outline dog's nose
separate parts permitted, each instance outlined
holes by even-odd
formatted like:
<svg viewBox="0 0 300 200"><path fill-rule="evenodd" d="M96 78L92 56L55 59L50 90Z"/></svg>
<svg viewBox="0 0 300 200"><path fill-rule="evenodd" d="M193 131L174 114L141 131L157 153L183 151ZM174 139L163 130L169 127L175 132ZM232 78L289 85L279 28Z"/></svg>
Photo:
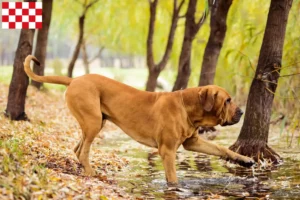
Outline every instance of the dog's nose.
<svg viewBox="0 0 300 200"><path fill-rule="evenodd" d="M244 112L240 109L239 108L237 112L238 114L238 115L242 116Z"/></svg>

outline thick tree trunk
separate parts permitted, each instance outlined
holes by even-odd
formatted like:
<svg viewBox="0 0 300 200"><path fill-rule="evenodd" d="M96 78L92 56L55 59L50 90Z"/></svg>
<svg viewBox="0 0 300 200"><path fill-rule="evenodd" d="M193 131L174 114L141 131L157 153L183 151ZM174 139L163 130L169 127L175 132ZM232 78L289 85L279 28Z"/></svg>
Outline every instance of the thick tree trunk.
<svg viewBox="0 0 300 200"><path fill-rule="evenodd" d="M153 53L153 41L154 29L156 17L156 11L158 0L154 0L153 2L149 0L150 8L150 17L148 34L147 41L147 64L149 73L148 78L146 85L146 90L149 91L154 91L156 87L157 83L157 79L161 71L165 68L170 56L172 48L174 42L174 38L178 21L179 17L179 13L181 9L184 2L184 0L181 0L180 4L177 7L177 0L174 0L174 3L173 12L170 30L166 47L164 54L162 58L158 64L155 64Z"/></svg>
<svg viewBox="0 0 300 200"><path fill-rule="evenodd" d="M263 42L261 47L258 65L256 71L255 78L252 82L248 98L244 122L238 139L235 144L229 148L244 155L250 156L257 160L269 159L275 163L277 163L280 159L279 155L277 154L267 145L271 112L274 95L280 74L281 61L286 27L288 19L288 15L292 4L292 0L271 0L271 2Z"/></svg>
<svg viewBox="0 0 300 200"><path fill-rule="evenodd" d="M89 74L90 73L89 66L89 62L86 48L86 44L85 40L83 40L82 45L82 56L85 72L85 74Z"/></svg>
<svg viewBox="0 0 300 200"><path fill-rule="evenodd" d="M190 65L191 51L192 47L192 43L194 39L200 28L204 22L206 17L205 11L203 15L196 24L195 20L195 16L197 3L197 0L190 0L188 6L188 8L186 14L185 28L184 37L179 60L178 72L177 77L172 90L174 91L186 88L187 87L191 69Z"/></svg>
<svg viewBox="0 0 300 200"><path fill-rule="evenodd" d="M84 32L84 25L85 17L85 13L79 17L79 35L77 43L71 60L68 67L68 77L72 77L73 75L73 70L77 59L80 52L80 48L82 43Z"/></svg>
<svg viewBox="0 0 300 200"><path fill-rule="evenodd" d="M222 47L226 32L226 21L228 12L230 7L232 3L232 0L219 0L212 4L211 7L210 34L208 42L206 46L203 58L201 73L199 82L199 86L212 85L214 82L215 73L219 55Z"/></svg>
<svg viewBox="0 0 300 200"><path fill-rule="evenodd" d="M44 75L44 70L46 57L47 49L48 33L50 25L51 19L52 8L53 0L44 0L42 1L43 5L43 9L42 18L43 19L42 24L42 29L39 29L37 35L37 39L35 53L35 57L40 61L40 65L36 65L34 62L33 70L36 74L40 75ZM32 80L31 84L34 86L39 89L42 85L43 84Z"/></svg>
<svg viewBox="0 0 300 200"><path fill-rule="evenodd" d="M20 35L19 41L17 49L15 56L13 67L13 73L9 89L8 99L7 108L6 106L5 116L10 118L12 120L28 120L27 116L25 112L25 103L26 91L29 83L29 79L24 70L23 63L25 59L28 55L32 53L34 33L35 33L35 29L22 29ZM27 2L36 2L31 0L32 1L24 1Z"/></svg>

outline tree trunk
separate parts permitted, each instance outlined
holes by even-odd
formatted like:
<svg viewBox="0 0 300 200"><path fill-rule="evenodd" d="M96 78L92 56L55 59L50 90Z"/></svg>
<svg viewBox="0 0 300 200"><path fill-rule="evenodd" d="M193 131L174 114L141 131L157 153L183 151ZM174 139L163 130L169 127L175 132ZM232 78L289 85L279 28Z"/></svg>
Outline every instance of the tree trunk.
<svg viewBox="0 0 300 200"><path fill-rule="evenodd" d="M166 47L164 54L162 58L158 64L155 64L153 53L153 41L154 29L156 17L156 11L158 0L154 0L153 2L149 0L150 6L150 17L148 34L147 41L147 64L149 73L148 78L146 85L146 90L149 91L154 91L156 87L157 83L157 79L161 71L165 68L170 56L174 41L174 38L178 21L180 11L185 0L181 0L180 4L177 7L177 0L174 0L173 11L172 19L171 24L170 30Z"/></svg>
<svg viewBox="0 0 300 200"><path fill-rule="evenodd" d="M35 52L35 57L40 61L40 65L36 65L34 62L33 70L36 74L40 75L44 75L45 60L46 60L47 49L48 33L50 25L51 20L52 8L53 0L44 0L42 1L43 5L43 9L42 18L43 19L42 24L42 29L39 29L37 35L37 40ZM39 90L42 85L43 84L32 80L31 84L37 88L38 88Z"/></svg>
<svg viewBox="0 0 300 200"><path fill-rule="evenodd" d="M73 70L77 59L80 52L80 48L82 43L84 32L84 27L85 13L79 17L79 35L77 43L71 60L68 67L68 77L72 77L73 75Z"/></svg>
<svg viewBox="0 0 300 200"><path fill-rule="evenodd" d="M8 100L7 107L5 112L5 116L10 118L12 120L28 120L27 116L25 112L25 103L26 91L29 83L29 79L24 70L23 62L28 55L32 53L34 33L35 33L35 29L22 29L20 35L19 41L15 56L13 67L13 73L9 89ZM31 0L25 0L25 2L36 2Z"/></svg>
<svg viewBox="0 0 300 200"><path fill-rule="evenodd" d="M188 82L190 75L191 70L190 66L191 52L192 44L192 40L188 33L185 33L185 37L183 43L181 52L179 62L178 72L176 80L172 90L173 91L184 89L187 87Z"/></svg>
<svg viewBox="0 0 300 200"><path fill-rule="evenodd" d="M148 79L146 85L146 91L155 91L157 84L157 80L160 73L160 71L159 70L155 70L157 69L155 68L154 67L152 71L149 70L149 74Z"/></svg>
<svg viewBox="0 0 300 200"><path fill-rule="evenodd" d="M185 28L183 44L182 45L181 52L179 60L178 72L177 77L172 90L174 91L186 88L187 87L191 69L190 67L190 63L192 44L193 41L200 28L204 22L206 17L206 11L196 24L195 20L195 16L197 3L197 0L190 0L188 6L188 8L186 14Z"/></svg>
<svg viewBox="0 0 300 200"><path fill-rule="evenodd" d="M80 52L81 45L83 40L84 32L84 27L85 17L88 10L91 7L96 3L99 1L97 0L91 1L93 2L88 3L88 1L84 1L84 4L82 4L83 8L83 12L81 16L79 18L79 35L77 43L71 60L68 67L68 77L72 77L73 73L73 70L77 59Z"/></svg>
<svg viewBox="0 0 300 200"><path fill-rule="evenodd" d="M211 5L210 35L208 42L206 46L202 64L202 68L199 82L199 86L212 85L214 82L215 73L219 55L222 47L226 32L227 27L226 26L226 21L228 12L230 7L232 3L232 0L218 0L220 1L215 1L215 3Z"/></svg>
<svg viewBox="0 0 300 200"><path fill-rule="evenodd" d="M84 39L82 42L82 56L85 72L85 74L89 74L90 72L89 67L89 63L86 47L86 43Z"/></svg>
<svg viewBox="0 0 300 200"><path fill-rule="evenodd" d="M261 48L258 64L256 71L255 78L252 82L248 98L244 122L238 139L230 148L235 151L244 155L251 156L256 160L270 159L274 163L278 163L281 157L276 153L267 145L272 104L278 81L280 75L280 71L285 32L288 19L288 15L292 4L292 0L271 0L271 3L268 16L267 23Z"/></svg>

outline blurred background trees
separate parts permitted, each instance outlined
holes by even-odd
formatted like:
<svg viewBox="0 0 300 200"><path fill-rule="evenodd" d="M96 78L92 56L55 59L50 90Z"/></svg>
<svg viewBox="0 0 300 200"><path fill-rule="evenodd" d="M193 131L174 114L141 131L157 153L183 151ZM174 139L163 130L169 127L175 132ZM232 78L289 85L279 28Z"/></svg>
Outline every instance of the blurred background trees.
<svg viewBox="0 0 300 200"><path fill-rule="evenodd" d="M170 57L174 41L174 38L181 9L184 3L184 0L181 0L178 4L178 1L176 0L173 1L173 11L172 15L170 28L167 40L165 51L160 61L156 64L155 63L153 49L153 40L155 32L155 25L157 9L158 0L149 0L150 15L148 32L147 41L147 59L146 57L149 74L148 79L146 85L146 90L149 91L155 91L157 84L157 79L162 70L165 68Z"/></svg>
<svg viewBox="0 0 300 200"><path fill-rule="evenodd" d="M190 0L188 4L188 7L185 16L185 27L182 45L178 63L178 71L177 75L176 80L173 87L173 91L184 89L187 87L191 71L191 54L193 46L193 42L198 32L204 23L207 15L208 15L208 10L207 6L202 15L203 16L198 19L197 18L197 7L200 7L197 5L198 1L196 0Z"/></svg>
<svg viewBox="0 0 300 200"><path fill-rule="evenodd" d="M79 17L78 22L79 28L78 39L74 50L73 55L68 66L68 76L72 78L74 67L80 52L80 48L83 47L83 52L86 54L83 54L83 57L86 58L85 56L87 56L86 53L86 44L84 40L84 36L85 28L84 30L85 24L85 19L88 11L94 4L98 2L98 0L96 0L89 2L86 0L83 1L85 2L75 1L75 3L79 3L82 7L82 13ZM86 59L85 60L86 62Z"/></svg>

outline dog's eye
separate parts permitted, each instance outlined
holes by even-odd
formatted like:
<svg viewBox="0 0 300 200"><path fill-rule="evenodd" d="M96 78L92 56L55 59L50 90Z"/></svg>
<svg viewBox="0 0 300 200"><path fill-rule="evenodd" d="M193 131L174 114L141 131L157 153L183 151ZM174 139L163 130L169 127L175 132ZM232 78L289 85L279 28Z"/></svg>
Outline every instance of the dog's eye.
<svg viewBox="0 0 300 200"><path fill-rule="evenodd" d="M228 98L225 103L228 104L231 102L231 98Z"/></svg>

